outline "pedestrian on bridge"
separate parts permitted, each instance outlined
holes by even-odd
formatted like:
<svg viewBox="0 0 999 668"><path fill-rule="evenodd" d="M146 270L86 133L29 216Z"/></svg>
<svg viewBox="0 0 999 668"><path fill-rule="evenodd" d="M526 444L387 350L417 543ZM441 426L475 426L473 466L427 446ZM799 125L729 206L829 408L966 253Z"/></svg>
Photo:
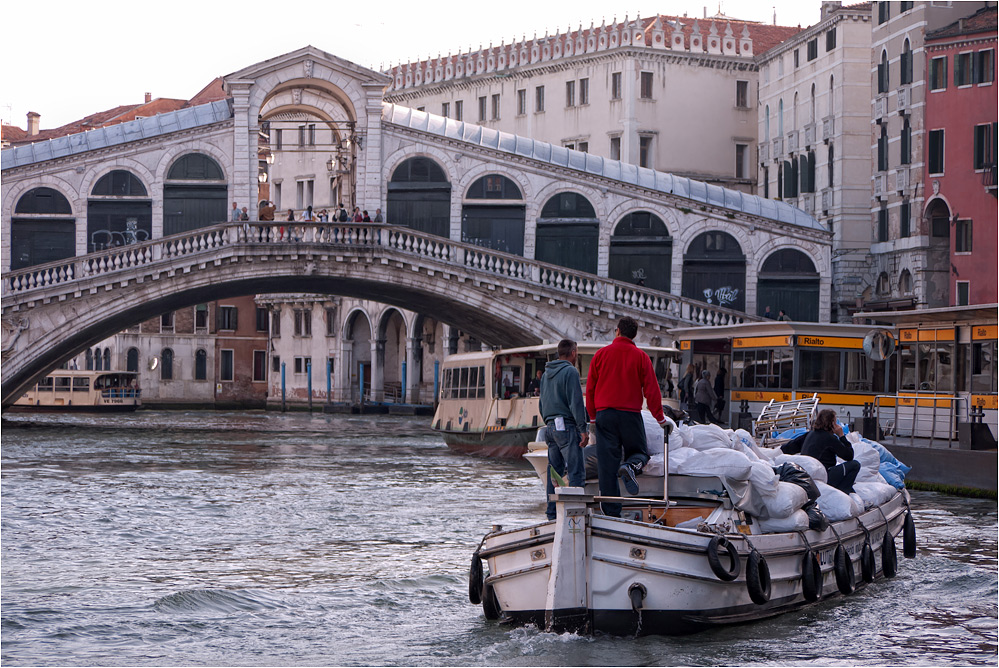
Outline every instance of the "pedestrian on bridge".
<svg viewBox="0 0 999 668"><path fill-rule="evenodd" d="M233 202L232 205L231 217L230 218L231 222L239 222L241 219L241 211L238 206L238 202Z"/></svg>

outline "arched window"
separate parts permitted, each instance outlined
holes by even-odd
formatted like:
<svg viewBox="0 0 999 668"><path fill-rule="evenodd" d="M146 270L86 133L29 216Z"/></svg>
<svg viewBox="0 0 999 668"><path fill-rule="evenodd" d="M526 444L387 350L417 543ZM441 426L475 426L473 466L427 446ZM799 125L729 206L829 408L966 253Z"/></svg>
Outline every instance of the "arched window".
<svg viewBox="0 0 999 668"><path fill-rule="evenodd" d="M877 157L878 161L877 168L878 171L887 171L888 167L888 137L886 124L882 124L878 141L877 148L878 152Z"/></svg>
<svg viewBox="0 0 999 668"><path fill-rule="evenodd" d="M890 292L890 283L888 275L886 272L881 272L877 278L876 287L876 293L880 296L888 295Z"/></svg>
<svg viewBox="0 0 999 668"><path fill-rule="evenodd" d="M93 350L94 366L94 370L104 370L102 350L98 347Z"/></svg>
<svg viewBox="0 0 999 668"><path fill-rule="evenodd" d="M829 93L827 105L827 115L832 116L834 113L834 98L835 90L834 77L835 76L831 75L829 81Z"/></svg>
<svg viewBox="0 0 999 668"><path fill-rule="evenodd" d="M764 128L764 137L765 141L769 141L770 137L770 112L769 105L765 105Z"/></svg>
<svg viewBox="0 0 999 668"><path fill-rule="evenodd" d="M139 352L137 348L132 347L128 349L126 356L126 371L133 372L139 372Z"/></svg>
<svg viewBox="0 0 999 668"><path fill-rule="evenodd" d="M450 204L451 186L443 169L429 157L415 157L406 160L395 169L388 185L387 202L387 220L398 225L448 238L450 234Z"/></svg>
<svg viewBox="0 0 999 668"><path fill-rule="evenodd" d="M85 356L85 370L94 370L95 365L94 361L94 357L93 350L87 348Z"/></svg>
<svg viewBox="0 0 999 668"><path fill-rule="evenodd" d="M197 349L195 356L195 380L207 380L207 352L203 349Z"/></svg>
<svg viewBox="0 0 999 668"><path fill-rule="evenodd" d="M610 241L609 268L609 278L645 286L657 290L670 291L672 255L672 240L665 224L659 216L647 211L636 211L625 215L617 224Z"/></svg>
<svg viewBox="0 0 999 668"><path fill-rule="evenodd" d="M174 354L173 350L169 348L164 348L161 354L160 373L160 380L173 380L173 372Z"/></svg>
<svg viewBox="0 0 999 668"><path fill-rule="evenodd" d="M27 192L17 200L11 223L11 269L15 270L64 259L75 255L75 222L69 200L58 191L47 187L38 187Z"/></svg>
<svg viewBox="0 0 999 668"><path fill-rule="evenodd" d="M811 85L809 107L809 122L814 123L816 119L816 105L815 92L816 88L814 83Z"/></svg>
<svg viewBox="0 0 999 668"><path fill-rule="evenodd" d="M97 197L147 197L147 190L140 180L133 174L125 170L113 170L99 179L90 194Z"/></svg>
<svg viewBox="0 0 999 668"><path fill-rule="evenodd" d="M906 269L901 272L899 280L899 292L903 295L912 295L912 277L910 271Z"/></svg>
<svg viewBox="0 0 999 668"><path fill-rule="evenodd" d="M596 274L597 263L599 224L593 205L582 195L572 192L563 192L555 195L548 200L543 207L537 225L537 242L536 259L571 269Z"/></svg>
<svg viewBox="0 0 999 668"><path fill-rule="evenodd" d="M901 55L900 64L900 84L903 85L912 83L912 70L913 66L912 59L912 51L910 41L906 37Z"/></svg>
<svg viewBox="0 0 999 668"><path fill-rule="evenodd" d="M817 322L819 318L819 290L820 278L811 259L804 253L796 249L784 248L771 253L762 264L759 272L757 288L757 315L763 315L768 305L773 313L783 309L792 320Z"/></svg>
<svg viewBox="0 0 999 668"><path fill-rule="evenodd" d="M799 103L798 94L796 91L794 94L792 112L792 129L796 131L799 127L799 115L798 117Z"/></svg>
<svg viewBox="0 0 999 668"><path fill-rule="evenodd" d="M466 192L465 199L462 206L462 241L523 256L526 210L521 192L516 183L503 175L491 174L482 177L473 182Z"/></svg>
<svg viewBox="0 0 999 668"><path fill-rule="evenodd" d="M682 296L711 304L745 311L746 259L737 240L728 233L716 230L702 233L693 239L685 254L683 262Z"/></svg>
<svg viewBox="0 0 999 668"><path fill-rule="evenodd" d="M163 190L164 236L181 233L227 221L228 187L222 169L216 161L207 155L196 153L189 153L180 157L169 168ZM252 219L258 216L252 205L249 212Z"/></svg>
<svg viewBox="0 0 999 668"><path fill-rule="evenodd" d="M834 184L834 146L831 141L828 146L827 157L827 182L829 187L832 188Z"/></svg>
<svg viewBox="0 0 999 668"><path fill-rule="evenodd" d="M883 50L877 72L878 76L877 87L878 93L887 93L889 84L889 65L887 51Z"/></svg>
<svg viewBox="0 0 999 668"><path fill-rule="evenodd" d="M103 368L106 370L111 370L111 353L110 348L105 348L103 352Z"/></svg>
<svg viewBox="0 0 999 668"><path fill-rule="evenodd" d="M92 190L88 205L87 221L88 231L88 252L146 241L151 237L151 210L152 204L145 187L135 175L125 170L115 170L100 178Z"/></svg>
<svg viewBox="0 0 999 668"><path fill-rule="evenodd" d="M784 133L784 110L783 99L781 98L778 105L778 135L782 137Z"/></svg>
<svg viewBox="0 0 999 668"><path fill-rule="evenodd" d="M907 116L903 122L903 126L900 138L900 164L907 165L911 163L911 127L909 118Z"/></svg>

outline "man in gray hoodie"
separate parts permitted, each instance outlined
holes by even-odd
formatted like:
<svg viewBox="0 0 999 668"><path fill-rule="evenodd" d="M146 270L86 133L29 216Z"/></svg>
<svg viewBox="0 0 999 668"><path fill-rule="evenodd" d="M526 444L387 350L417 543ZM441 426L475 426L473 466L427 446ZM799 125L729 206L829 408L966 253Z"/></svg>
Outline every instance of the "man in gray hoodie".
<svg viewBox="0 0 999 668"><path fill-rule="evenodd" d="M539 410L546 425L546 441L548 445L548 457L550 466L561 475L567 474L569 486L583 487L585 482L585 471L583 448L588 442L587 416L581 386L580 377L575 365L577 357L577 343L565 338L559 344L557 349L558 359L547 363L541 381ZM556 518L553 481L548 474L546 488L549 501L545 513L550 521Z"/></svg>

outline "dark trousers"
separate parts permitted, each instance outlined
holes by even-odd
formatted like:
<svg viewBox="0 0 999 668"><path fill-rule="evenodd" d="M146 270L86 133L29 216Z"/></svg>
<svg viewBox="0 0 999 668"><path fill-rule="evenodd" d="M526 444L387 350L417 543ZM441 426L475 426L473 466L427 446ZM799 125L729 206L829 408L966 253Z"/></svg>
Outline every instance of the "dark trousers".
<svg viewBox="0 0 999 668"><path fill-rule="evenodd" d="M827 469L827 474L828 484L832 487L849 494L854 492L854 484L861 467L859 461L851 460L834 466Z"/></svg>
<svg viewBox="0 0 999 668"><path fill-rule="evenodd" d="M644 423L641 413L611 409L605 409L597 412L595 424L596 428L599 489L601 496L620 496L618 470L623 462L632 465L637 472L649 461ZM606 516L621 517L621 503L604 503L601 508Z"/></svg>

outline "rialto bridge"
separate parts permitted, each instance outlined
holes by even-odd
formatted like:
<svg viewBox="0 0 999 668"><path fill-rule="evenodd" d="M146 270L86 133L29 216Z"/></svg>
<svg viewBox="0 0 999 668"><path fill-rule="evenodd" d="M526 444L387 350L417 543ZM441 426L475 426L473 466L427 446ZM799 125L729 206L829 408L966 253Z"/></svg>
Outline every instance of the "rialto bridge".
<svg viewBox="0 0 999 668"><path fill-rule="evenodd" d="M382 102L387 77L308 46L224 77L225 100L2 151L3 405L8 405L26 385L84 348L128 326L176 308L237 295L306 292L358 297L430 314L496 346L568 337L605 338L620 315L633 315L654 332L679 324L714 324L755 317L780 294L806 305L797 316L816 320L829 313L831 233L811 217L785 204ZM371 212L382 209L387 224L259 223L257 200L270 199L300 219L307 206L331 209L340 201ZM249 204L251 222L227 225L229 201Z"/></svg>

